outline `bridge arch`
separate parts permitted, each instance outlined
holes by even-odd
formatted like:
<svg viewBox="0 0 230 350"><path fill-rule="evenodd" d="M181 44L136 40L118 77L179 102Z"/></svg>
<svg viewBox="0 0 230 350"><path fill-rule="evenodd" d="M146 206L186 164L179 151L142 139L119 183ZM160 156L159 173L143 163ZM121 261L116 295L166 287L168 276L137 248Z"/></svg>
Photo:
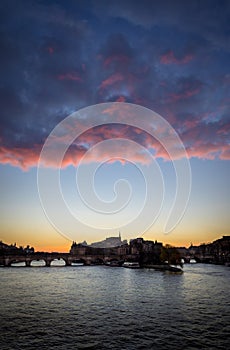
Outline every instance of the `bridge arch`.
<svg viewBox="0 0 230 350"><path fill-rule="evenodd" d="M20 267L29 266L29 263L25 257L18 256L15 256L11 257L7 257L4 262L4 266L13 267Z"/></svg>
<svg viewBox="0 0 230 350"><path fill-rule="evenodd" d="M60 267L63 266L67 266L69 265L68 260L62 257L57 257L59 258L51 258L49 262L50 266Z"/></svg>
<svg viewBox="0 0 230 350"><path fill-rule="evenodd" d="M15 267L22 267L27 266L26 261L24 260L13 260L9 262L8 266Z"/></svg>
<svg viewBox="0 0 230 350"><path fill-rule="evenodd" d="M86 265L87 263L87 261L85 259L81 258L75 258L77 259L72 259L70 265L72 266L76 266L81 264Z"/></svg>
<svg viewBox="0 0 230 350"><path fill-rule="evenodd" d="M30 266L33 267L39 267L46 266L46 262L45 259L32 259L30 263Z"/></svg>

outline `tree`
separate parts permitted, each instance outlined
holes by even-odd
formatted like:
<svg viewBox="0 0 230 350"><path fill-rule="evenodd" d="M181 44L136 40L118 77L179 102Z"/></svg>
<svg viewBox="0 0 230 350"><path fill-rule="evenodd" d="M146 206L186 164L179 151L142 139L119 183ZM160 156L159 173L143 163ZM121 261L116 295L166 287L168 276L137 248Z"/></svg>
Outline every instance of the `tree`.
<svg viewBox="0 0 230 350"><path fill-rule="evenodd" d="M160 258L161 262L165 263L166 262L169 264L179 265L182 266L180 253L179 252L176 248L168 244L166 244L166 245L162 247L161 252Z"/></svg>

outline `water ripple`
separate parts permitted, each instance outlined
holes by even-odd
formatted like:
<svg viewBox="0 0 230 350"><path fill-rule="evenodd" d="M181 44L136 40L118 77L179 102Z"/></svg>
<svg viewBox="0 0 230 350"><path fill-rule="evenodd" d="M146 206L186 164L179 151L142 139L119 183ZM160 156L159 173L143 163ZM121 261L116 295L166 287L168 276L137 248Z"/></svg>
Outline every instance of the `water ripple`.
<svg viewBox="0 0 230 350"><path fill-rule="evenodd" d="M1 319L0 328L0 340L1 350L35 350L98 349L102 350L111 349L117 350L156 349L160 350L195 349L227 349L229 344L230 278L230 269L224 266L204 265L198 265L192 266L186 264L183 276L166 274L152 270L132 270L120 268L113 269L101 267L25 268L0 268L0 292L1 302L0 315Z"/></svg>

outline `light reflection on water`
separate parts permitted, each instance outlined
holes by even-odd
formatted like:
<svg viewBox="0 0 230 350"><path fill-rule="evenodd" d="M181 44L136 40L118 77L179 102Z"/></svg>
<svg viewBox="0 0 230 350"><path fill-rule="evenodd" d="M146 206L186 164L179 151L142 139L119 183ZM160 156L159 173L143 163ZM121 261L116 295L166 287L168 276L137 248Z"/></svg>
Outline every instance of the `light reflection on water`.
<svg viewBox="0 0 230 350"><path fill-rule="evenodd" d="M45 266L45 261L43 260L37 260L39 261L33 260L31 263L31 267L38 267Z"/></svg>
<svg viewBox="0 0 230 350"><path fill-rule="evenodd" d="M230 271L229 267L198 264L194 265L185 265L183 275L167 274L147 269L135 270L100 266L88 267L16 268L0 268L1 326L1 349L88 349L170 349L227 349L228 345L229 330Z"/></svg>

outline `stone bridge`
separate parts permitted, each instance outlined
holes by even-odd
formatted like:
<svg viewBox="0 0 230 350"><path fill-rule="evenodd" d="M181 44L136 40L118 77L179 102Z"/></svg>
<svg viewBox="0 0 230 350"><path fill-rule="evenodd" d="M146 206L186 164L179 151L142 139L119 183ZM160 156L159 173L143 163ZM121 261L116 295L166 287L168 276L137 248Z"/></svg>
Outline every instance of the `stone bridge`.
<svg viewBox="0 0 230 350"><path fill-rule="evenodd" d="M85 265L98 264L103 264L109 261L114 260L118 260L136 259L133 255L126 256L114 255L109 256L101 255L73 255L69 253L41 253L34 253L23 255L6 255L0 256L0 266L10 267L14 263L24 262L27 267L31 266L31 261L44 261L47 267L51 266L52 261L57 260L64 260L66 266L71 266L72 263L77 262L81 262Z"/></svg>
<svg viewBox="0 0 230 350"><path fill-rule="evenodd" d="M189 260L194 260L198 263L215 263L216 259L217 258L213 255L209 254L202 255L204 254L187 254L186 256L182 255L181 258L185 261L183 262L188 263L191 261Z"/></svg>

